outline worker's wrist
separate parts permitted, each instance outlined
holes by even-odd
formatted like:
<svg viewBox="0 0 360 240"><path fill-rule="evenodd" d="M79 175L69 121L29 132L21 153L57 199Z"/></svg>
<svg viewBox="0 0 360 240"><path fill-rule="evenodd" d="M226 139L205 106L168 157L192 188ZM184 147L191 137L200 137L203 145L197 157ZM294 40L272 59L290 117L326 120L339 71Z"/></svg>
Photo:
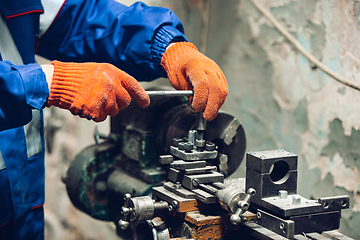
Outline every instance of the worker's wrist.
<svg viewBox="0 0 360 240"><path fill-rule="evenodd" d="M45 74L47 83L48 83L48 87L50 91L51 88L51 86L54 70L54 66L50 64L46 64L44 65L40 65L42 69Z"/></svg>
<svg viewBox="0 0 360 240"><path fill-rule="evenodd" d="M159 72L163 72L164 71L161 66L160 64L162 57L164 53L171 44L176 42L183 41L187 41L187 40L183 33L177 29L172 26L168 25L164 25L157 30L154 36L152 45L151 46L151 58L153 62L155 67ZM163 76L166 76L166 73L164 72Z"/></svg>

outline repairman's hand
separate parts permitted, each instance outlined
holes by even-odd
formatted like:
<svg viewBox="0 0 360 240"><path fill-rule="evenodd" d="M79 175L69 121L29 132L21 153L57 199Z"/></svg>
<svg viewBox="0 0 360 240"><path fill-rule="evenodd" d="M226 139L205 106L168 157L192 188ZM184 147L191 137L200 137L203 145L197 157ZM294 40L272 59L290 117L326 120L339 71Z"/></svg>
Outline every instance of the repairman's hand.
<svg viewBox="0 0 360 240"><path fill-rule="evenodd" d="M54 69L48 101L47 107L54 105L61 108L70 110L75 115L99 122L104 121L108 115L113 116L129 105L132 96L138 102L141 107L145 107L149 105L150 99L148 95L136 80L131 76L110 64L104 63L66 63L57 61L53 61Z"/></svg>
<svg viewBox="0 0 360 240"><path fill-rule="evenodd" d="M216 117L219 110L226 98L228 93L228 86L224 75L219 67L215 62L199 52L193 44L186 42L180 42L172 45L166 50L162 58L161 63L166 72L173 87L178 90L194 90L194 95L190 103L193 110L197 112L204 110L203 116L205 120L210 121Z"/></svg>

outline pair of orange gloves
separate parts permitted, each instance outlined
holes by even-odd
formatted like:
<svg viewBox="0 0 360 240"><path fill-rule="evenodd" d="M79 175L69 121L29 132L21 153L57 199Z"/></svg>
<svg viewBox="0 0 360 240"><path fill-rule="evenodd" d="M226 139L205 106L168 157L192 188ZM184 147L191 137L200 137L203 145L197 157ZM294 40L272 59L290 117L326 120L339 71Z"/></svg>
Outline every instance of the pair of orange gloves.
<svg viewBox="0 0 360 240"><path fill-rule="evenodd" d="M99 122L104 121L108 115L113 116L129 105L132 96L142 108L149 105L150 101L149 96L136 80L130 75L110 64L104 63L66 63L53 60L54 72L47 106L49 107L53 105L62 108L70 110L73 114ZM194 90L194 95L191 102L191 106L194 111L204 111L203 115L206 120L210 121L216 117L218 111L224 102L228 92L228 88L226 80L222 72L216 63L199 52L193 44L185 42L180 42L172 45L166 50L162 58L161 63L166 72L173 87L178 90Z"/></svg>

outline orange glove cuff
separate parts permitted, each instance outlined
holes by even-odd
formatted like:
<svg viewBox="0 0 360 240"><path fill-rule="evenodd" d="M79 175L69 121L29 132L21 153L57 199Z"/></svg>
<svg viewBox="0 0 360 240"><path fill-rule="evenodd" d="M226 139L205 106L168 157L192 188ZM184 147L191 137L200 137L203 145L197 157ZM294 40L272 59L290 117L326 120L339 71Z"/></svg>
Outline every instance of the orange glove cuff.
<svg viewBox="0 0 360 240"><path fill-rule="evenodd" d="M183 56L190 54L197 54L199 53L195 45L191 43L187 42L180 42L174 44L167 49L163 55L161 62L162 67L164 68L168 75L170 82L176 90L189 90L193 89L190 83L187 79L178 77L185 74L179 66L187 65L190 59Z"/></svg>
<svg viewBox="0 0 360 240"><path fill-rule="evenodd" d="M54 61L50 64L54 65L54 72L52 80L50 93L47 106L49 107L53 105L62 108L68 109L71 105L82 87L83 82L85 74L87 70L91 65L85 68L84 65L72 63L67 63L56 61Z"/></svg>

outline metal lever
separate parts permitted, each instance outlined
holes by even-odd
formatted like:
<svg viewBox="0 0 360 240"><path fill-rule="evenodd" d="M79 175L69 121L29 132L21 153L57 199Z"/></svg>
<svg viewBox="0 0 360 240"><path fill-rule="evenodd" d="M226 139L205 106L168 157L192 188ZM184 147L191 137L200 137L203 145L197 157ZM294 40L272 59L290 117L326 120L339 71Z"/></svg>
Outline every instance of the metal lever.
<svg viewBox="0 0 360 240"><path fill-rule="evenodd" d="M245 198L237 203L238 207L237 211L233 214L232 214L230 218L230 222L234 225L236 225L240 223L241 221L241 215L245 212L246 212L249 207L251 197L255 195L256 194L256 190L252 188L249 188L248 190Z"/></svg>
<svg viewBox="0 0 360 240"><path fill-rule="evenodd" d="M167 96L171 97L182 96L192 96L194 95L194 91L192 90L186 90L170 91L166 91L158 90L156 91L146 91L146 92L150 97L159 96Z"/></svg>

